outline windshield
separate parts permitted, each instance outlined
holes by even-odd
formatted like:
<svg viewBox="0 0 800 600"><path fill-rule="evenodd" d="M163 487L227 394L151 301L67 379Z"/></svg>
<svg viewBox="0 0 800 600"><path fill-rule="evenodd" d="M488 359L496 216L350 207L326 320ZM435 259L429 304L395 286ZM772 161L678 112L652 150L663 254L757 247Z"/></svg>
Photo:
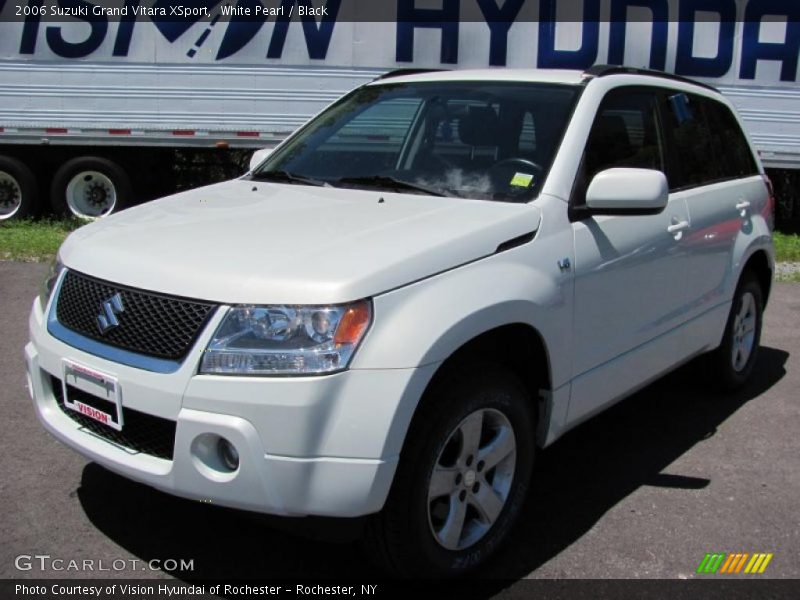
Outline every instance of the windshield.
<svg viewBox="0 0 800 600"><path fill-rule="evenodd" d="M527 83L469 81L465 82L430 82L372 85L359 88L316 117L254 171L252 178L304 185L328 185L492 200L525 201L536 195L550 166L580 89L575 86Z"/></svg>

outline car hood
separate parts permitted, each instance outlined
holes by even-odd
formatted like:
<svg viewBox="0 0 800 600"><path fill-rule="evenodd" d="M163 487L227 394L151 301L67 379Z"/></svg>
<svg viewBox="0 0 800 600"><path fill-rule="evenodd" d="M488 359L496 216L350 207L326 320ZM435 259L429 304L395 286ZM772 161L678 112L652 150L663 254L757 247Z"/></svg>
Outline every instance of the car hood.
<svg viewBox="0 0 800 600"><path fill-rule="evenodd" d="M306 304L340 303L375 295L495 253L501 243L538 229L540 210L529 204L517 204L359 190L234 180L194 190L125 210L74 231L61 248L61 259L67 267L102 279L142 289L225 303L273 303Z"/></svg>

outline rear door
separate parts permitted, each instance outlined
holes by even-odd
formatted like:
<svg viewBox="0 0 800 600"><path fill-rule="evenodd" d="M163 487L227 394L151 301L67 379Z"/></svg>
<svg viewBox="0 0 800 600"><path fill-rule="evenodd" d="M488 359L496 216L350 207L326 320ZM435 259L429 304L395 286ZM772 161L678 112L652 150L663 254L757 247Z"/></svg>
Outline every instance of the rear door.
<svg viewBox="0 0 800 600"><path fill-rule="evenodd" d="M673 156L674 168L670 174L670 187L674 195L686 201L692 226L686 237L685 244L689 257L683 281L690 296L689 318L697 317L731 298L735 284L736 270L733 265L735 245L746 241L752 233L751 216L764 201L765 187L747 142L734 116L726 105L709 98L694 94L667 92L665 100L665 136Z"/></svg>

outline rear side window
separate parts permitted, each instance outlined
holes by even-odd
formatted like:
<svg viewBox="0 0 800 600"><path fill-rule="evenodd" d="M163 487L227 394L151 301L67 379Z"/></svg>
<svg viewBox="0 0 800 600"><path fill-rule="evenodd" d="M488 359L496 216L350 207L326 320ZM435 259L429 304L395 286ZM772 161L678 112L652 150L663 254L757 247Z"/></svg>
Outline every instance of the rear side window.
<svg viewBox="0 0 800 600"><path fill-rule="evenodd" d="M737 178L757 173L757 168L745 138L734 117L726 106L708 98L680 92L667 94L664 113L667 138L673 143L675 168L667 174L671 190L688 188Z"/></svg>
<svg viewBox="0 0 800 600"><path fill-rule="evenodd" d="M705 104L704 108L706 115L710 122L714 137L715 149L722 158L721 173L726 178L739 178L758 174L758 170L749 146L743 133L736 119L727 106L712 100L704 99Z"/></svg>
<svg viewBox="0 0 800 600"><path fill-rule="evenodd" d="M663 147L658 125L657 95L653 92L639 88L618 88L613 90L604 98L594 122L588 139L584 161L587 181L591 180L594 175L603 170L616 167L625 167L664 170Z"/></svg>
<svg viewBox="0 0 800 600"><path fill-rule="evenodd" d="M714 136L700 102L701 98L697 96L680 92L668 96L665 123L668 134L674 146L674 155L677 168L670 172L668 177L670 189L683 189L722 179L721 166L722 161L715 154Z"/></svg>

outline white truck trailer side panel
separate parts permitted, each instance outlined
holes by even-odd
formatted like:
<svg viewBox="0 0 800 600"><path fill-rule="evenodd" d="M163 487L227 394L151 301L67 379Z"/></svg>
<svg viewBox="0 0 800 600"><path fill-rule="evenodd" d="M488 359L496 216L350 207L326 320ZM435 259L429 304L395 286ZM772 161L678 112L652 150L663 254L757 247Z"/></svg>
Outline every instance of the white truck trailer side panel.
<svg viewBox="0 0 800 600"><path fill-rule="evenodd" d="M358 0L325 0L329 17L286 20L272 18L256 24L221 16L223 3L210 1L207 18L166 23L143 16L131 23L112 19L91 22L78 18L63 22L13 16L14 6L6 3L0 29L0 143L65 143L183 145L211 146L222 140L233 146L270 147L335 98L386 70L407 67L461 68L495 66L582 69L599 62L667 70L715 85L733 100L767 166L796 168L800 163L800 99L797 56L800 43L800 7L788 1L775 15L775 3L764 0L714 0L699 4L693 0L653 0L654 10L627 6L626 0L586 0L582 11L574 0L525 0L504 24L490 23L475 0L444 0L432 3L419 0L379 0L387 15L416 15L415 10L440 3L443 21L456 13L471 19L431 26L395 21L357 22Z"/></svg>

